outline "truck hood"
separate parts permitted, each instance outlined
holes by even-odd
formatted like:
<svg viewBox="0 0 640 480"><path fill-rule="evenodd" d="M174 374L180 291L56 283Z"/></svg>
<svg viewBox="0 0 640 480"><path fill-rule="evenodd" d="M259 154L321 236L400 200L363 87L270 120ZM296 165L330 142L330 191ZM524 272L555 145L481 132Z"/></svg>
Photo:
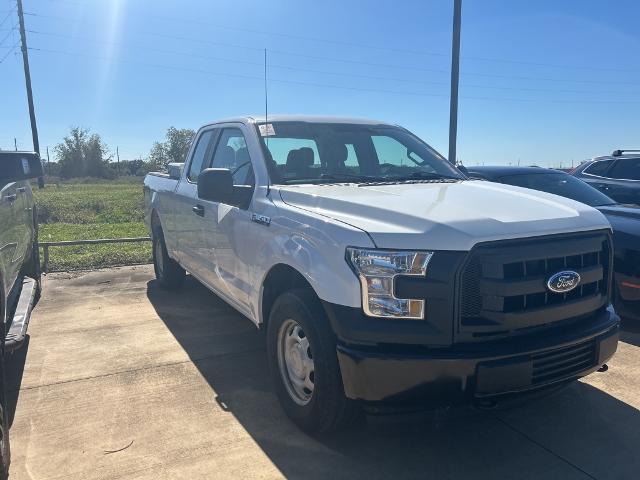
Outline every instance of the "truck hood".
<svg viewBox="0 0 640 480"><path fill-rule="evenodd" d="M513 186L480 181L465 181L453 183L396 184L375 185L359 184L303 185L279 187L280 196L286 204L332 218L363 230L368 233L378 248L452 250L468 251L478 242L609 228L610 224L600 212L581 203L554 195Z"/></svg>

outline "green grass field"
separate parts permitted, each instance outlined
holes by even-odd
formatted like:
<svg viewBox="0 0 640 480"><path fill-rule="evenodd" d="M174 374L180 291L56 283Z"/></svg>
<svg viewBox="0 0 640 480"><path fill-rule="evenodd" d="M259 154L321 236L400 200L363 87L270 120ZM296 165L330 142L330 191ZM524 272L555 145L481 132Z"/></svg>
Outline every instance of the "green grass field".
<svg viewBox="0 0 640 480"><path fill-rule="evenodd" d="M50 183L42 190L34 188L40 228L39 237L41 242L51 241L148 236L148 232L143 222L143 196L141 179L128 179L109 181L95 181L88 180L83 183ZM151 251L150 242L130 243L60 247L50 247L49 271L71 270L139 263L147 263L151 261Z"/></svg>

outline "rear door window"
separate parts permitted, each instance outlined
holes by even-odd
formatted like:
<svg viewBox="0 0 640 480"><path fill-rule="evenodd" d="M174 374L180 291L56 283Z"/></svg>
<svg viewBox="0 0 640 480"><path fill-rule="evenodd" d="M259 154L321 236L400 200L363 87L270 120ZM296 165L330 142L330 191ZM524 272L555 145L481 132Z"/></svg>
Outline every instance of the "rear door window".
<svg viewBox="0 0 640 480"><path fill-rule="evenodd" d="M212 147L212 141L214 137L215 129L204 131L197 140L197 144L192 157L187 175L188 182L197 183L198 176L203 169L206 168L207 160L210 156L210 152Z"/></svg>
<svg viewBox="0 0 640 480"><path fill-rule="evenodd" d="M611 170L609 177L616 179L640 180L640 158L635 158L631 159L619 159L616 163Z"/></svg>
<svg viewBox="0 0 640 480"><path fill-rule="evenodd" d="M612 162L612 160L606 160L602 161L598 161L593 163L584 170L584 173L597 176L605 176L605 174Z"/></svg>

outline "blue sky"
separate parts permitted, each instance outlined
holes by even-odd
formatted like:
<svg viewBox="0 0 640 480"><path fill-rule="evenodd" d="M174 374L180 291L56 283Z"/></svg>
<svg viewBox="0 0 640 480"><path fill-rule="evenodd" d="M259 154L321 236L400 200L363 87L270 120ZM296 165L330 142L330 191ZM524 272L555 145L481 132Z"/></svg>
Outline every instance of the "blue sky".
<svg viewBox="0 0 640 480"><path fill-rule="evenodd" d="M263 49L267 49L270 112L362 116L393 122L409 128L446 155L448 142L448 107L452 6L448 0L401 1L307 0L214 1L90 0L24 0L34 93L42 151L57 144L73 125L84 126L102 135L114 154L117 145L122 159L145 157L154 141L163 138L166 127L193 128L220 117L263 112ZM622 147L640 148L638 112L640 103L640 32L637 26L640 4L634 1L553 1L463 0L459 134L458 154L463 163L566 165ZM19 37L10 28L17 23L14 0L0 0L0 50L0 83L0 148L12 148L16 136L19 148L31 148L21 57L11 49Z"/></svg>

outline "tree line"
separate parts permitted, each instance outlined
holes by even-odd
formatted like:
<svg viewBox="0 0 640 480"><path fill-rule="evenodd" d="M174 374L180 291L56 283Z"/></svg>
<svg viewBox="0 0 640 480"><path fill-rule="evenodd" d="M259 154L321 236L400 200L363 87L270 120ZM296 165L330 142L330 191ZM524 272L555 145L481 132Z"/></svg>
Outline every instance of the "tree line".
<svg viewBox="0 0 640 480"><path fill-rule="evenodd" d="M186 155L195 132L190 129L178 129L171 126L166 133L165 140L154 143L146 159L125 160L115 163L113 153L99 135L81 127L73 127L70 132L53 150L56 162L46 166L46 172L50 175L65 178L92 177L109 179L124 175L144 175L150 171L164 169L169 162L184 162Z"/></svg>

